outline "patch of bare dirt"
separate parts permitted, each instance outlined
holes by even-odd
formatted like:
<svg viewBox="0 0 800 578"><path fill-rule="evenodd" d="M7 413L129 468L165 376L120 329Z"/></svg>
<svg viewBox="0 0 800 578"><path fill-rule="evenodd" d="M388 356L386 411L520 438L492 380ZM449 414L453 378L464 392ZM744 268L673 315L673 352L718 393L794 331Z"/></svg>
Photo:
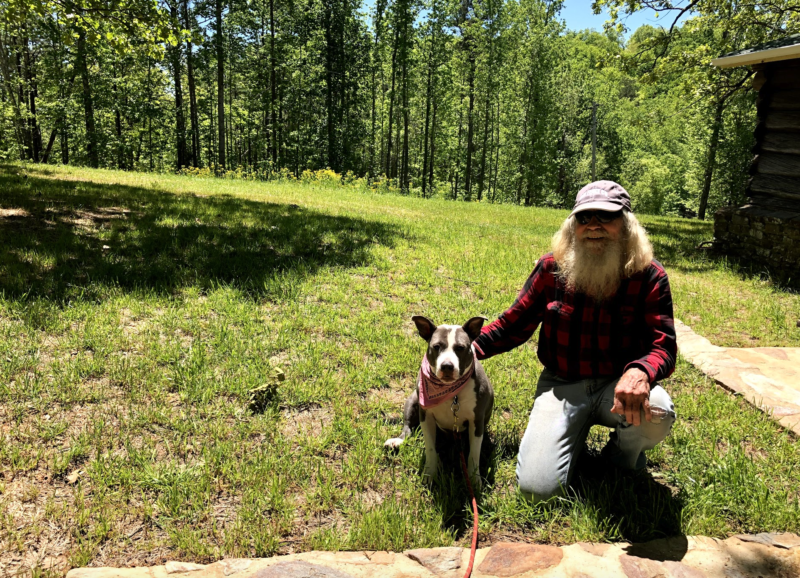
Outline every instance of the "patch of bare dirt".
<svg viewBox="0 0 800 578"><path fill-rule="evenodd" d="M29 576L33 568L51 569L59 574L67 571L67 556L70 545L68 529L61 526L60 522L49 519L46 512L72 504L71 495L61 484L55 487L43 482L41 472L32 472L25 476L18 476L14 480L5 483L5 488L0 497L0 576Z"/></svg>
<svg viewBox="0 0 800 578"><path fill-rule="evenodd" d="M374 389L369 391L367 395L367 400L381 405L385 404L401 408L412 391L414 387L414 380L409 376L399 381L395 379L390 380L389 388Z"/></svg>
<svg viewBox="0 0 800 578"><path fill-rule="evenodd" d="M26 210L21 208L0 208L0 218L22 218L29 217L30 213Z"/></svg>
<svg viewBox="0 0 800 578"><path fill-rule="evenodd" d="M129 308L125 307L120 309L119 313L120 319L120 325L124 334L127 336L139 335L143 329L147 324L147 320L137 317Z"/></svg>
<svg viewBox="0 0 800 578"><path fill-rule="evenodd" d="M281 432L286 438L293 439L298 437L319 436L324 428L330 425L333 419L333 415L330 409L319 407L296 410L290 410L284 413L284 420L281 426Z"/></svg>

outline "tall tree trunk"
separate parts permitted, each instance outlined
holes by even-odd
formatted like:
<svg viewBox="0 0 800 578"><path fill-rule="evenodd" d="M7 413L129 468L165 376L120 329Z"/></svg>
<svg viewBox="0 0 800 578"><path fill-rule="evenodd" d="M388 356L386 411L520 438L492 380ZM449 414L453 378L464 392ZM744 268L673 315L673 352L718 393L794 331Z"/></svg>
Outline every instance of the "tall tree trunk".
<svg viewBox="0 0 800 578"><path fill-rule="evenodd" d="M192 41L187 39L186 45L187 78L189 91L191 143L192 143L190 159L191 165L195 167L202 166L201 150L199 126L199 116L196 95L196 84L194 74L193 51ZM182 15L185 29L190 31L193 30L193 23L189 16L188 4L188 0L183 0L182 5Z"/></svg>
<svg viewBox="0 0 800 578"><path fill-rule="evenodd" d="M79 28L77 42L77 50L76 61L82 81L82 97L83 101L86 133L87 140L86 145L87 157L91 168L99 168L99 162L98 139L95 124L91 86L88 71L85 32Z"/></svg>
<svg viewBox="0 0 800 578"><path fill-rule="evenodd" d="M337 45L338 69L336 75L338 79L338 90L337 125L340 136L337 152L337 164L336 171L344 174L351 162L351 154L349 132L349 107L350 101L349 97L348 83L346 78L348 73L345 62L345 20L340 12L337 19Z"/></svg>
<svg viewBox="0 0 800 578"><path fill-rule="evenodd" d="M278 86L277 91L278 106L277 117L277 164L282 167L284 160L282 155L282 151L284 146L283 138L283 110L284 88L286 80L284 71L281 71L280 81L276 82Z"/></svg>
<svg viewBox="0 0 800 578"><path fill-rule="evenodd" d="M326 88L326 114L327 144L327 166L335 170L336 147L335 130L334 124L335 120L334 101L333 70L335 59L334 49L332 14L331 0L326 0L325 5L325 36L326 46L325 50L326 64L325 78Z"/></svg>
<svg viewBox="0 0 800 578"><path fill-rule="evenodd" d="M403 63L403 120L404 124L403 131L403 146L401 166L401 189L404 193L408 193L409 189L409 117L408 90L408 25L407 19L404 26Z"/></svg>
<svg viewBox="0 0 800 578"><path fill-rule="evenodd" d="M209 109L210 130L208 134L209 163L216 167L218 164L217 152L215 142L215 136L218 132L216 128L214 105L213 99L209 98L208 100L210 111ZM211 80L209 77L209 85L211 84Z"/></svg>
<svg viewBox="0 0 800 578"><path fill-rule="evenodd" d="M148 124L148 160L149 170L152 171L154 167L153 162L152 131L152 100L153 88L150 81L151 77L152 61L148 56L148 63L147 82L149 98L148 103L148 114L147 118Z"/></svg>
<svg viewBox="0 0 800 578"><path fill-rule="evenodd" d="M467 155L465 173L465 201L471 201L472 171L472 161L474 146L474 99L475 77L475 58L474 49L470 45L470 55L469 59L470 63L469 76L468 80L469 88L468 122L467 139Z"/></svg>
<svg viewBox="0 0 800 578"><path fill-rule="evenodd" d="M373 64L371 74L371 121L370 144L369 151L370 157L367 178L368 184L371 184L374 176L374 169L376 146L375 148L376 128L376 64L374 61ZM376 32L376 39L373 51L373 57L374 59L377 52L377 40L378 36Z"/></svg>
<svg viewBox="0 0 800 578"><path fill-rule="evenodd" d="M456 167L454 179L454 184L452 193L453 195L453 200L458 200L459 185L461 166L461 151L463 132L463 100L464 96L462 91L460 95L458 109L459 109L458 130L458 135L456 151Z"/></svg>
<svg viewBox="0 0 800 578"><path fill-rule="evenodd" d="M28 123L29 127L31 146L31 156L33 161L38 163L43 148L42 143L41 129L38 122L36 102L38 94L35 66L35 60L31 57L27 37L23 37L23 45L26 79L28 89L29 111Z"/></svg>
<svg viewBox="0 0 800 578"><path fill-rule="evenodd" d="M270 0L269 4L270 10L270 74L271 96L270 106L271 114L271 124L272 154L273 166L276 166L278 162L277 128L277 120L275 111L275 107L277 95L276 76L275 36L274 4L274 0Z"/></svg>
<svg viewBox="0 0 800 578"><path fill-rule="evenodd" d="M368 182L371 183L374 176L375 166L376 144L375 145L376 136L376 72L380 65L379 52L383 10L385 6L385 0L378 0L376 4L375 31L375 36L373 45L371 74L372 78L371 89L371 129L370 152L370 158L368 172Z"/></svg>
<svg viewBox="0 0 800 578"><path fill-rule="evenodd" d="M61 164L68 165L69 163L69 134L67 131L68 124L67 123L67 119L61 118Z"/></svg>
<svg viewBox="0 0 800 578"><path fill-rule="evenodd" d="M234 81L233 58L230 42L230 38L228 38L228 66L227 75L228 97L228 108L226 130L227 128L227 147L226 158L230 167L234 165L232 158L235 152L236 143L234 139L234 132L233 107L235 87Z"/></svg>
<svg viewBox="0 0 800 578"><path fill-rule="evenodd" d="M42 155L40 162L43 164L47 164L53 146L58 132L58 125L56 125L51 131L48 143Z"/></svg>
<svg viewBox="0 0 800 578"><path fill-rule="evenodd" d="M16 46L16 67L17 77L19 80L17 88L17 98L21 108L30 106L26 92L26 84L25 80L26 76L23 66L23 61L22 54L24 41L16 37L13 42ZM29 119L30 113L28 109L25 115L25 120L23 125L22 140L22 158L26 160L32 160L33 150L32 136Z"/></svg>
<svg viewBox="0 0 800 578"><path fill-rule="evenodd" d="M224 58L223 27L222 14L223 0L215 0L215 19L216 25L215 36L217 67L217 98L218 108L217 112L218 136L218 164L219 168L225 169L226 165L225 111L224 74L225 63Z"/></svg>
<svg viewBox="0 0 800 578"><path fill-rule="evenodd" d="M397 57L398 35L397 27L395 27L394 36L394 43L392 57L391 78L390 102L388 120L387 145L386 155L385 174L391 178L392 137L392 129L394 109L394 104L396 77L396 63Z"/></svg>
<svg viewBox="0 0 800 578"><path fill-rule="evenodd" d="M335 58L334 50L332 14L331 0L326 0L325 5L325 36L326 46L325 50L326 64L326 74L325 78L326 88L326 118L327 140L327 164L330 169L335 165L335 128L334 124L335 120L334 103L333 69Z"/></svg>
<svg viewBox="0 0 800 578"><path fill-rule="evenodd" d="M491 125L489 129L491 133L491 137L488 146L488 165L486 169L488 173L488 185L486 186L487 196L490 202L493 202L492 192L492 162L493 152L495 148L495 123L496 125L493 103L487 102L487 107L491 108Z"/></svg>
<svg viewBox="0 0 800 578"><path fill-rule="evenodd" d="M492 183L491 202L494 202L496 194L497 184L499 169L500 145L500 105L501 107L499 91L498 93L497 99L496 130L496 146L494 170L493 182Z"/></svg>
<svg viewBox="0 0 800 578"><path fill-rule="evenodd" d="M391 169L391 178L398 180L399 175L398 166L400 163L400 159L402 155L402 150L394 154ZM398 143L400 142L401 126L398 121L395 136L395 142Z"/></svg>
<svg viewBox="0 0 800 578"><path fill-rule="evenodd" d="M722 118L725 102L724 100L720 100L715 107L712 134L707 157L703 187L701 194L698 215L700 220L704 220L706 212L710 190L712 182L717 149L719 142L719 135L722 123Z"/></svg>
<svg viewBox="0 0 800 578"><path fill-rule="evenodd" d="M12 105L13 115L13 122L17 143L24 148L25 133L23 117L21 110L21 103L17 98L14 91L12 83L13 74L11 70L11 64L9 61L10 56L7 49L4 36L0 35L0 71L2 71L3 81L6 88L6 93Z"/></svg>
<svg viewBox="0 0 800 578"><path fill-rule="evenodd" d="M559 150L562 152L559 160L558 181L556 195L559 200L561 200L563 205L567 206L567 196L566 173L565 167L566 155L566 130L563 130L559 145Z"/></svg>
<svg viewBox="0 0 800 578"><path fill-rule="evenodd" d="M176 169L180 170L189 164L187 160L186 134L184 112L182 81L182 66L181 43L177 43L176 45L170 48L173 73L173 77L175 94L175 117L176 123L175 127L176 133ZM178 11L177 0L172 0L169 4L171 17L176 23L178 20Z"/></svg>
<svg viewBox="0 0 800 578"><path fill-rule="evenodd" d="M480 177L477 197L480 202L483 196L484 186L486 171L486 162L490 115L490 110L491 106L490 101L489 87L487 87L487 93L485 101L485 109L484 122L483 137L481 157Z"/></svg>
<svg viewBox="0 0 800 578"><path fill-rule="evenodd" d="M530 113L531 103L533 95L533 84L532 79L528 78L528 94L524 114L523 129L521 141L521 148L519 162L519 176L517 184L516 201L518 205L522 203L522 186L527 172L528 160L527 156L528 150L528 140L527 136Z"/></svg>
<svg viewBox="0 0 800 578"><path fill-rule="evenodd" d="M122 129L121 114L119 109L119 105L117 101L119 97L117 89L116 80L112 83L112 89L115 106L115 129L117 141L116 143L117 161L117 168L121 170L125 170L125 166L123 154L124 153L122 139Z"/></svg>
<svg viewBox="0 0 800 578"><path fill-rule="evenodd" d="M429 55L426 94L426 103L425 122L423 140L423 160L422 183L422 196L426 197L428 162L428 149L429 129L431 106L432 61L433 55L433 41L431 41L431 50Z"/></svg>
<svg viewBox="0 0 800 578"><path fill-rule="evenodd" d="M429 174L429 185L432 192L435 192L434 170L435 154L435 145L436 123L438 104L434 99L433 106L433 116L431 125L430 144L430 159L428 168Z"/></svg>

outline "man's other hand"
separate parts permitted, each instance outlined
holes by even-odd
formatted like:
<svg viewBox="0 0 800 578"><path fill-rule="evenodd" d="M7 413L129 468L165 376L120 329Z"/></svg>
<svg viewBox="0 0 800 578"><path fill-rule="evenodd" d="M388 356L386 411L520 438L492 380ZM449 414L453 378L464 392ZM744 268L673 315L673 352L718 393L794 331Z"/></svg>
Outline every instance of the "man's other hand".
<svg viewBox="0 0 800 578"><path fill-rule="evenodd" d="M641 424L640 411L644 409L645 419L649 422L652 418L649 402L650 386L649 379L646 373L635 367L626 371L619 380L615 388L615 398L611 412L624 416L627 422L635 427Z"/></svg>

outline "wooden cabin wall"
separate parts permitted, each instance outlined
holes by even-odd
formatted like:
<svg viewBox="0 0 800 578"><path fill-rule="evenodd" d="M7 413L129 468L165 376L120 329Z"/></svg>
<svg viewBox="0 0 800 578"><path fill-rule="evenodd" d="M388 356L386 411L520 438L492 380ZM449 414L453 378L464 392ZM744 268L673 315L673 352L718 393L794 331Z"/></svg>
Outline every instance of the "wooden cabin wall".
<svg viewBox="0 0 800 578"><path fill-rule="evenodd" d="M756 143L754 150L755 156L751 168L752 177L748 185L747 193L756 204L775 204L800 208L800 59L757 65L753 85L759 92L757 102L758 123L755 133Z"/></svg>

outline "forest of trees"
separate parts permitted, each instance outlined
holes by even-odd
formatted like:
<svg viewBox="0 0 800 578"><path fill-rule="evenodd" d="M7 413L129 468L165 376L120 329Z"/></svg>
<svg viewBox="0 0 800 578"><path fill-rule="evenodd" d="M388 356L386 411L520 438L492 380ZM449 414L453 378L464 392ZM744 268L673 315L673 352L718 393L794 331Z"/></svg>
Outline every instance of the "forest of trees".
<svg viewBox="0 0 800 578"><path fill-rule="evenodd" d="M561 0L160 0L158 4L142 0L14 0L0 3L0 158L146 171L172 171L193 167L219 172L235 170L262 178L284 178L327 167L344 176L395 187L406 194L546 206L569 206L578 188L592 178L592 139L596 136L596 177L617 180L630 190L637 210L655 213L698 211L703 216L716 207L741 200L747 176L755 117L754 97L747 69L717 70L707 63L721 54L798 31L799 0L775 0L771 3L694 0L679 8L666 0L597 0L618 19L604 31L567 31L560 17ZM667 15L667 28L644 26L625 37L624 16L636 9L655 9Z"/></svg>

